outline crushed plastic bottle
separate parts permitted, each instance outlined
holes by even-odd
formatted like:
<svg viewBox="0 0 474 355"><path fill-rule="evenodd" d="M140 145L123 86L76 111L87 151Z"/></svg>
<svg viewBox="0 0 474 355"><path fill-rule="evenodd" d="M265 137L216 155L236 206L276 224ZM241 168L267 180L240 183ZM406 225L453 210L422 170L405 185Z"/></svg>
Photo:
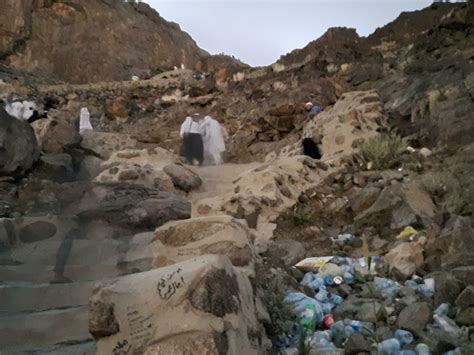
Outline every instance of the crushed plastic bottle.
<svg viewBox="0 0 474 355"><path fill-rule="evenodd" d="M400 343L402 347L407 344L411 344L413 342L414 338L411 332L405 330L399 329L397 329L394 334L397 339Z"/></svg>
<svg viewBox="0 0 474 355"><path fill-rule="evenodd" d="M439 316L447 316L450 310L450 305L447 303L443 303L439 305L433 313Z"/></svg>
<svg viewBox="0 0 474 355"><path fill-rule="evenodd" d="M382 297L389 299L393 298L397 296L400 290L400 284L397 282L393 280L385 278L375 277L373 283L376 290L380 293Z"/></svg>
<svg viewBox="0 0 474 355"><path fill-rule="evenodd" d="M394 338L389 339L385 340L384 341L378 344L378 355L399 355L400 353L400 344L398 340Z"/></svg>
<svg viewBox="0 0 474 355"><path fill-rule="evenodd" d="M351 327L354 331L355 332L360 332L363 330L364 326L364 325L361 321L346 319L344 319L343 323Z"/></svg>
<svg viewBox="0 0 474 355"><path fill-rule="evenodd" d="M298 318L300 325L307 330L314 331L317 325L321 324L324 316L322 307L320 303L316 300L307 296L302 293L289 293L284 300L284 303L291 305L294 313Z"/></svg>
<svg viewBox="0 0 474 355"><path fill-rule="evenodd" d="M327 330L323 331L319 331L315 332L311 338L310 343L311 350L312 349L318 349L335 348L335 346L332 342L332 336L331 331Z"/></svg>
<svg viewBox="0 0 474 355"><path fill-rule="evenodd" d="M459 338L463 336L463 332L461 328L451 319L446 316L442 316L435 314L433 317L434 322L438 327L441 330L450 334L455 338Z"/></svg>
<svg viewBox="0 0 474 355"><path fill-rule="evenodd" d="M342 297L336 294L330 293L328 293L328 301L334 305L338 305L342 303L345 300Z"/></svg>
<svg viewBox="0 0 474 355"><path fill-rule="evenodd" d="M324 283L324 278L323 278L317 274L311 272L307 272L304 276L301 282L300 283L301 285L306 286L316 291L325 286Z"/></svg>
<svg viewBox="0 0 474 355"><path fill-rule="evenodd" d="M349 285L353 284L354 282L354 277L352 273L348 272L344 272L343 277L345 283Z"/></svg>
<svg viewBox="0 0 474 355"><path fill-rule="evenodd" d="M344 245L349 242L355 239L356 238L355 235L351 234L341 234L336 237L337 238L331 237L332 242L339 245Z"/></svg>
<svg viewBox="0 0 474 355"><path fill-rule="evenodd" d="M345 326L344 322L340 320L340 321L335 322L333 326L331 328L331 332L334 343L339 346L340 345L345 341L346 337L344 331Z"/></svg>
<svg viewBox="0 0 474 355"><path fill-rule="evenodd" d="M415 349L417 354L418 355L431 355L431 353L428 346L427 345L423 343L418 343Z"/></svg>

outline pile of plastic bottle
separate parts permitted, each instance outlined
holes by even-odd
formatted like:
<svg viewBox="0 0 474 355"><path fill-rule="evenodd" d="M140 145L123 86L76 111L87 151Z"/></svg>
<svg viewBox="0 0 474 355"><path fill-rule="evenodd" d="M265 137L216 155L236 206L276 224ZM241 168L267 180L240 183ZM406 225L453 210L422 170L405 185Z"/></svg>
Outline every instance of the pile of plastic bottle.
<svg viewBox="0 0 474 355"><path fill-rule="evenodd" d="M346 319L335 322L331 314L333 309L344 301L344 298L336 293L332 293L330 289L343 283L351 284L355 282L356 271L363 269L367 273L375 274L375 266L369 270L364 259L357 259L334 257L316 272L307 272L302 280L301 285L311 288L316 294L313 298L299 292L289 292L284 302L292 307L293 313L297 316L297 320L286 335L276 338L275 345L281 349L298 347L303 343L311 349L330 351L334 354L344 353L341 348L350 336L355 333L360 333L374 340L374 324L355 320ZM394 337L373 345L373 353L383 355L422 355L431 354L427 344L420 343L416 345L415 350L403 350L404 346L414 342L414 335L408 331L399 329L394 332ZM462 330L447 315L449 311L449 305L443 304L434 312L434 324L428 326L431 331L446 331L455 336L462 336ZM401 284L388 278L374 277L373 281L374 289L389 303L400 294ZM404 286L413 289L425 297L432 297L434 293L434 280L415 277L405 282ZM457 354L456 351L450 351L449 355Z"/></svg>

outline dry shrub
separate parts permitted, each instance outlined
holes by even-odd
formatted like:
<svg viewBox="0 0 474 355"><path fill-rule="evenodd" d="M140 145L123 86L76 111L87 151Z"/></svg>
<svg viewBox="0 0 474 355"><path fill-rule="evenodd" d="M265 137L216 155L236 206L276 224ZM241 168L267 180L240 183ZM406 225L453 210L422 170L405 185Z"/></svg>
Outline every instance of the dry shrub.
<svg viewBox="0 0 474 355"><path fill-rule="evenodd" d="M406 150L407 147L405 143L399 135L392 133L387 134L383 134L370 138L361 144L359 152L353 155L356 163L364 169L371 170L384 170L393 168L400 164L403 154Z"/></svg>

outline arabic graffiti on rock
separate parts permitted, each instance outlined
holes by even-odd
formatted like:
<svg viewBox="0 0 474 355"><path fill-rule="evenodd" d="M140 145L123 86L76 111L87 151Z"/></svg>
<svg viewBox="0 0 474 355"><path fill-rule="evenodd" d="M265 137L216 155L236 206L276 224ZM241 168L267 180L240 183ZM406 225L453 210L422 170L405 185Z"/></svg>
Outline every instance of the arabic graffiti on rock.
<svg viewBox="0 0 474 355"><path fill-rule="evenodd" d="M157 290L160 298L164 300L169 300L176 292L179 288L183 287L185 283L182 274L181 276L182 269L178 267L178 269L168 274L161 277L157 285Z"/></svg>
<svg viewBox="0 0 474 355"><path fill-rule="evenodd" d="M130 331L130 335L132 342L135 346L139 347L139 344L143 344L148 342L152 338L153 332L153 314L145 314L142 312L148 308L145 306L140 307L136 305L134 306L127 306L127 317Z"/></svg>
<svg viewBox="0 0 474 355"><path fill-rule="evenodd" d="M122 340L124 341L118 341L112 352L113 355L127 355L130 351L132 347L129 344L127 340Z"/></svg>

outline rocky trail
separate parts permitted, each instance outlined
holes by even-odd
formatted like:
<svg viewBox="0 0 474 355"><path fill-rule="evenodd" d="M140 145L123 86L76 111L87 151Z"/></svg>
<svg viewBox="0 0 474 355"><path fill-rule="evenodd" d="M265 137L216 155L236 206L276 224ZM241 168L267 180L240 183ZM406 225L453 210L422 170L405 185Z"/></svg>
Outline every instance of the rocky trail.
<svg viewBox="0 0 474 355"><path fill-rule="evenodd" d="M249 68L227 58L207 57L187 36L142 5L106 6L100 0L75 7L69 2L9 3L8 8L31 12L35 26L47 17L66 22L92 9L144 22L139 26L166 28L190 47L173 55L197 52L186 61L196 70L161 68L150 80L99 82L98 72L109 79L129 78L132 68L114 70L121 57L74 80L85 84L44 84L36 72L54 70L46 63L22 76L29 66L19 47L9 57L13 67L0 68L0 100L34 100L49 107L48 119L28 124L0 110L0 354L310 354L314 355L371 354L474 354L474 322L473 141L472 109L474 100L473 4L435 4L419 12L402 14L397 20L364 39L347 28L333 29L301 50L294 50L270 67ZM225 165L199 167L184 165L175 153L179 148L179 127L186 114L197 111L215 116L230 132ZM55 29L29 29L8 21L27 48L33 48ZM311 138L323 152L320 160L303 155L302 138ZM80 108L90 109L93 131L78 132ZM324 111L312 117L299 106L309 100L319 103ZM10 36L0 42L0 52L13 46ZM56 77L65 78L73 75L65 70ZM163 58L168 67L174 58Z"/></svg>
<svg viewBox="0 0 474 355"><path fill-rule="evenodd" d="M259 163L237 164L229 164L227 163L219 166L191 167L189 168L196 173L202 180L202 185L199 191L195 191L191 193L190 198L193 202L193 204L197 204L200 199L209 198L227 194L233 192L233 181L246 171L256 167Z"/></svg>

